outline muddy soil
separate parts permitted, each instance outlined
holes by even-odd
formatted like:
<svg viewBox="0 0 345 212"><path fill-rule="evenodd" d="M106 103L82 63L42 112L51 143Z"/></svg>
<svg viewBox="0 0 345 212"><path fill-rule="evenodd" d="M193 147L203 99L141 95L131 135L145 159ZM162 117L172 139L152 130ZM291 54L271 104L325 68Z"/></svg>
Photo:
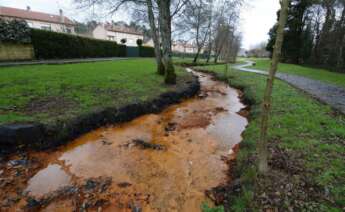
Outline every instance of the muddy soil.
<svg viewBox="0 0 345 212"><path fill-rule="evenodd" d="M235 156L233 148L242 140L241 135L247 124L247 119L238 113L245 107L240 101L238 91L229 87L224 83L213 80L211 76L204 74L196 73L199 77L201 84L201 91L198 96L168 108L160 114L152 114L143 116L124 124L99 129L86 134L64 146L56 150L47 152L27 152L11 156L5 159L0 159L0 211L200 211L201 204L205 202L212 204L211 200L205 195L205 191L228 182L229 163L226 162Z"/></svg>

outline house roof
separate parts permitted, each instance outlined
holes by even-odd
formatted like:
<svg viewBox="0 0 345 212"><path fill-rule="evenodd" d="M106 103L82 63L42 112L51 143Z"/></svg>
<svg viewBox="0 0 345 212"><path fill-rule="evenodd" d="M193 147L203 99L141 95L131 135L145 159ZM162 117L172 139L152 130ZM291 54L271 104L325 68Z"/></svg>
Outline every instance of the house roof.
<svg viewBox="0 0 345 212"><path fill-rule="evenodd" d="M39 12L28 10L19 9L15 8L5 7L0 6L0 16L7 17L18 18L23 19L40 21L45 22L62 24L69 25L75 25L75 23L71 20L65 16L64 17L64 24L61 20L61 19L60 15L49 14L47 13Z"/></svg>
<svg viewBox="0 0 345 212"><path fill-rule="evenodd" d="M135 29L124 26L108 25L107 26L106 24L105 29L109 31L118 32L130 34L139 35L143 35L143 33L136 30Z"/></svg>

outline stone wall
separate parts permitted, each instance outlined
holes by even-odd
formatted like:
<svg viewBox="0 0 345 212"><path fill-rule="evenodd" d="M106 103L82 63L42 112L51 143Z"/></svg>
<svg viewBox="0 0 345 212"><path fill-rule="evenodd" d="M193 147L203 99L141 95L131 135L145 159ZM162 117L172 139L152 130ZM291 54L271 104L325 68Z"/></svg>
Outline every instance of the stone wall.
<svg viewBox="0 0 345 212"><path fill-rule="evenodd" d="M26 60L30 60L34 59L34 53L33 46L30 44L16 44L0 43L0 61L11 61Z"/></svg>

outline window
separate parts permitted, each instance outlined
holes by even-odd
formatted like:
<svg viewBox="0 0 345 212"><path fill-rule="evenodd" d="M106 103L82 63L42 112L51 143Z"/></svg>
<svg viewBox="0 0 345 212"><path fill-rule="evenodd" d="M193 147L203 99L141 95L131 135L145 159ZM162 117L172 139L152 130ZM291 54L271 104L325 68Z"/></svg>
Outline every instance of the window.
<svg viewBox="0 0 345 212"><path fill-rule="evenodd" d="M31 29L33 27L33 23L31 22L27 22L28 25Z"/></svg>
<svg viewBox="0 0 345 212"><path fill-rule="evenodd" d="M72 30L70 28L66 28L66 32L70 34L72 33Z"/></svg>
<svg viewBox="0 0 345 212"><path fill-rule="evenodd" d="M41 25L40 29L41 28L43 30L51 31L51 25L49 24L44 24L46 25Z"/></svg>

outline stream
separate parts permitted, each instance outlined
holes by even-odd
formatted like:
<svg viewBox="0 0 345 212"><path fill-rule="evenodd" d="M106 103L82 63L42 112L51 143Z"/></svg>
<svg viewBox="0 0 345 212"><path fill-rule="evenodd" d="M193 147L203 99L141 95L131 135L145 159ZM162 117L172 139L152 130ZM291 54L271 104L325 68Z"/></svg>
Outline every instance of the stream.
<svg viewBox="0 0 345 212"><path fill-rule="evenodd" d="M214 204L205 196L205 191L229 181L228 174L231 168L225 161L235 157L236 146L242 139L241 135L247 124L247 119L238 113L246 107L240 102L240 92L219 81L214 80L211 75L195 72L201 82L201 90L198 96L169 107L159 114L153 114L145 115L127 123L101 128L84 135L66 145L52 151L28 152L12 156L5 161L1 161L0 170L0 211L186 211L190 212L199 211L202 203Z"/></svg>

